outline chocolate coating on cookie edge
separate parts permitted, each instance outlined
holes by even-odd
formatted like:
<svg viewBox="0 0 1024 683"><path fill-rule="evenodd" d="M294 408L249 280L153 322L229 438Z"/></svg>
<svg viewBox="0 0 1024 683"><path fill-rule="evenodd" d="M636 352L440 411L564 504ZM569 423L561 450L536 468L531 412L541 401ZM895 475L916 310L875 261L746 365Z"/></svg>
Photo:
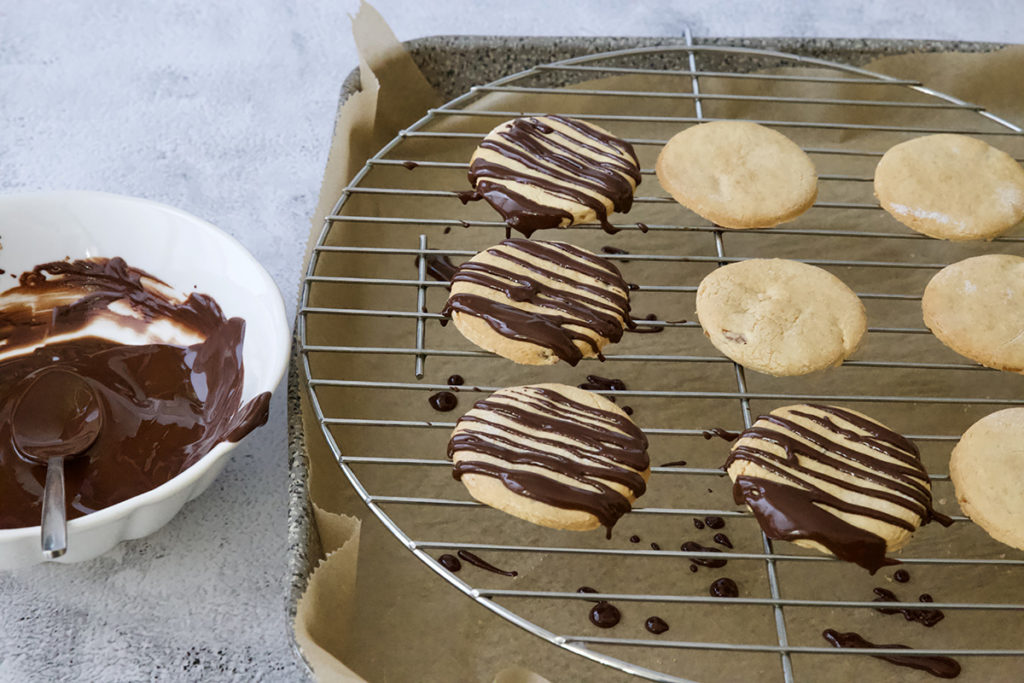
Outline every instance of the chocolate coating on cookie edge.
<svg viewBox="0 0 1024 683"><path fill-rule="evenodd" d="M910 522L872 507L855 505L827 492L810 481L812 477L851 492L867 495L903 508L926 522L933 518L943 523L949 519L933 511L928 476L921 463L916 446L906 438L873 421L833 406L805 405L803 410L791 410L791 414L806 419L827 431L823 435L777 414L764 415L741 434L725 465L727 470L737 460L749 461L797 485L790 485L758 477L742 475L734 478L734 501L749 505L768 537L781 540L811 540L821 544L838 557L856 563L873 573L881 567L899 562L886 557L886 541L876 534L844 521L822 506L881 521L913 532L917 527ZM785 457L743 442L750 439L777 445L785 450ZM799 464L800 457L850 476L839 477ZM865 444L888 459L874 457L843 445L843 441ZM841 427L830 416L838 418L867 433L863 434Z"/></svg>
<svg viewBox="0 0 1024 683"><path fill-rule="evenodd" d="M508 187L506 183L522 183L591 209L606 232L618 232L607 220L608 208L598 197L608 200L616 211L627 212L631 209L634 188L641 182L638 159L630 144L584 122L562 116L552 115L544 117L526 117L516 119L486 138L479 148L491 151L528 169L524 170L479 157L473 159L468 176L476 196L465 196L463 200L483 198L503 216L507 225L528 237L536 230L571 225L575 217L568 211L535 201ZM547 123L552 122L566 126L568 132Z"/></svg>
<svg viewBox="0 0 1024 683"><path fill-rule="evenodd" d="M613 482L625 487L636 497L645 493L646 483L641 473L649 467L646 438L639 428L622 415L581 404L548 387L530 386L505 390L476 403L474 409L459 419L459 426L469 426L454 433L448 447L449 458L461 453L470 455L454 463L453 475L457 480L469 473L497 478L513 493L559 508L579 510L592 514L609 530L631 507L630 500L605 482ZM539 472L514 468L525 465L557 473L578 482L581 486L564 483ZM476 459L475 455L483 455L498 461Z"/></svg>
<svg viewBox="0 0 1024 683"><path fill-rule="evenodd" d="M451 279L452 284L465 283L477 285L503 293L508 303L465 292L452 294L442 312L445 316L457 312L481 318L494 330L503 336L547 348L561 359L574 366L584 355L575 342L582 341L590 346L594 354L600 356L600 350L592 336L575 328L585 328L598 337L614 342L620 341L625 326L632 326L628 289L618 269L611 262L566 243L509 239L486 252L511 265L526 269L530 276L494 264L471 260L461 265ZM545 310L528 311L516 306L516 302L528 302ZM571 278L576 275L596 280L599 285ZM565 290L550 283L565 284Z"/></svg>

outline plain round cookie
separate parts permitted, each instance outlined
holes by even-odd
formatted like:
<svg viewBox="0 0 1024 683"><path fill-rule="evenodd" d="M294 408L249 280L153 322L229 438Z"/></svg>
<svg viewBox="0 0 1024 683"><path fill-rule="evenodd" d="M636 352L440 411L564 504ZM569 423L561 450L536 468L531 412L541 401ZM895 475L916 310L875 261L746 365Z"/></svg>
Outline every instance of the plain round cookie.
<svg viewBox="0 0 1024 683"><path fill-rule="evenodd" d="M480 401L457 422L447 449L456 474L474 499L519 518L546 527L569 530L589 530L604 524L609 528L630 509L633 501L644 492L650 473L646 436L617 405L595 393L561 384L538 384L503 389Z"/></svg>
<svg viewBox="0 0 1024 683"><path fill-rule="evenodd" d="M697 315L705 334L714 346L731 359L747 368L775 376L802 375L838 365L856 350L867 328L865 309L858 297L840 279L820 268L792 260L774 259L751 259L730 264L712 271L699 285L696 297Z"/></svg>
<svg viewBox="0 0 1024 683"><path fill-rule="evenodd" d="M771 227L798 216L811 207L817 197L817 176L812 160L793 141L775 130L748 121L718 121L692 126L673 136L661 151L656 164L656 174L661 185L676 201L719 226L738 229Z"/></svg>
<svg viewBox="0 0 1024 683"><path fill-rule="evenodd" d="M584 249L561 242L519 239L509 239L479 253L460 266L452 277L451 293L443 312L450 314L457 329L469 340L478 346L520 364L547 365L563 360L574 366L583 357L598 357L605 345L620 339L630 319L628 286L614 264Z"/></svg>
<svg viewBox="0 0 1024 683"><path fill-rule="evenodd" d="M989 254L966 259L943 268L929 281L922 298L923 321L941 342L958 353L987 367L1016 372L1024 372L1024 258L1005 254Z"/></svg>
<svg viewBox="0 0 1024 683"><path fill-rule="evenodd" d="M529 237L535 230L568 226L597 220L609 232L617 232L607 220L612 211L628 212L632 205L633 193L641 178L638 159L631 145L598 126L565 116L549 115L519 118L502 123L489 132L471 157L468 177L475 190L474 196L460 195L465 201L471 198L483 198L503 216L507 225Z"/></svg>
<svg viewBox="0 0 1024 683"><path fill-rule="evenodd" d="M914 443L866 415L853 410L826 405L800 404L778 408L759 418L735 441L725 467L738 493L736 501L747 503L770 538L786 540L852 561L873 571L890 562L884 555L905 546L922 522L931 518L931 496L929 479Z"/></svg>
<svg viewBox="0 0 1024 683"><path fill-rule="evenodd" d="M1010 408L993 413L979 420L965 432L953 450L950 462L950 474L961 510L997 541L1024 550L1024 498L1021 494L1021 482L1024 475L1024 408Z"/></svg>
<svg viewBox="0 0 1024 683"><path fill-rule="evenodd" d="M937 134L912 139L889 148L878 163L874 179L874 191L882 207L899 222L916 231L938 239L954 240L993 239L1024 219L1024 169L1008 154L972 137L952 134Z"/></svg>

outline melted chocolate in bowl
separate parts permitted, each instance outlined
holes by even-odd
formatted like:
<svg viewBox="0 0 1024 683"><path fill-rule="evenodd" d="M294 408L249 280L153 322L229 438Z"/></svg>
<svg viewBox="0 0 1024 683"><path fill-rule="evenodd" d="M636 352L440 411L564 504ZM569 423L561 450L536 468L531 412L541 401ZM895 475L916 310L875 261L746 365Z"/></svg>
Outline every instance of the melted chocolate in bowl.
<svg viewBox="0 0 1024 683"><path fill-rule="evenodd" d="M88 260L43 264L22 275L18 286L0 294L0 454L0 529L37 526L46 468L22 458L12 445L12 413L26 378L44 368L56 367L78 374L98 396L103 426L94 443L79 457L65 464L68 519L79 517L156 488L194 464L220 441L237 441L267 420L270 394L265 392L242 405L243 372L242 353L245 323L241 318L226 319L215 300L197 292L181 301L164 283L117 258ZM97 336L97 322L115 325L145 343L129 344ZM193 343L166 343L152 331L158 325Z"/></svg>

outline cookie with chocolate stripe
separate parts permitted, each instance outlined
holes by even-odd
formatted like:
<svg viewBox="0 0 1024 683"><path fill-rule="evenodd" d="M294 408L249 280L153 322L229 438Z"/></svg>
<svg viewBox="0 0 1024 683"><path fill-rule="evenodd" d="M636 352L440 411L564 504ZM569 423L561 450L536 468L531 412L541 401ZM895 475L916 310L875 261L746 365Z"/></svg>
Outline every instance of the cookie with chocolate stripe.
<svg viewBox="0 0 1024 683"><path fill-rule="evenodd" d="M502 389L477 402L457 423L448 446L448 457L453 460L454 474L476 500L514 516L545 527L570 530L589 530L603 525L610 530L620 517L631 510L631 505L645 490L650 470L646 436L616 404L593 392L560 384L539 384Z"/></svg>
<svg viewBox="0 0 1024 683"><path fill-rule="evenodd" d="M750 508L767 536L831 554L864 567L873 573L883 566L899 563L885 555L905 546L918 526L933 519L947 525L951 520L933 510L930 483L915 443L862 413L830 405L800 404L775 409L759 418L737 437L725 466L733 483L733 500Z"/></svg>
<svg viewBox="0 0 1024 683"><path fill-rule="evenodd" d="M557 363L561 359L573 366L583 357L600 357L603 346L620 339L625 328L631 325L628 287L614 264L588 251L565 243L522 239L509 239L479 253L459 267L451 279L451 293L443 312L451 317L457 329L468 339L482 348L521 364L544 365Z"/></svg>
<svg viewBox="0 0 1024 683"><path fill-rule="evenodd" d="M488 133L471 158L469 178L475 193L460 195L464 201L483 198L502 215L508 227L529 237L535 230L562 227L596 221L608 232L616 231L607 219L613 211L628 212L632 206L633 192L641 180L639 163L631 145L598 126L564 116L549 115L514 119L501 124Z"/></svg>

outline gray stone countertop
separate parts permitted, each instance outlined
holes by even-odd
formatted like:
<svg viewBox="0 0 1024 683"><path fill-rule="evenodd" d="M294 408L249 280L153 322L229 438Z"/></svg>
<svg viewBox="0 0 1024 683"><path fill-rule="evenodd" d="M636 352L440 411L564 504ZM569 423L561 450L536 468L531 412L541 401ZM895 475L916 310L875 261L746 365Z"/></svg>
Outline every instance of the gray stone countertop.
<svg viewBox="0 0 1024 683"><path fill-rule="evenodd" d="M340 83L358 62L347 16L358 9L357 0L145 1L6 0L0 8L0 193L53 189L91 189L139 196L174 205L212 222L241 240L277 281L293 317L303 251L331 136ZM287 437L283 387L274 398L270 423L241 444L221 478L162 530L145 539L124 543L98 560L71 566L47 565L0 575L0 681L302 680L304 671L292 652L286 615ZM724 2L518 0L514 3L377 0L376 5L401 40L439 34L679 36L688 24L696 36L866 37L1015 42L1024 23L1024 4L1010 0L939 0L840 2L825 0L735 0Z"/></svg>

